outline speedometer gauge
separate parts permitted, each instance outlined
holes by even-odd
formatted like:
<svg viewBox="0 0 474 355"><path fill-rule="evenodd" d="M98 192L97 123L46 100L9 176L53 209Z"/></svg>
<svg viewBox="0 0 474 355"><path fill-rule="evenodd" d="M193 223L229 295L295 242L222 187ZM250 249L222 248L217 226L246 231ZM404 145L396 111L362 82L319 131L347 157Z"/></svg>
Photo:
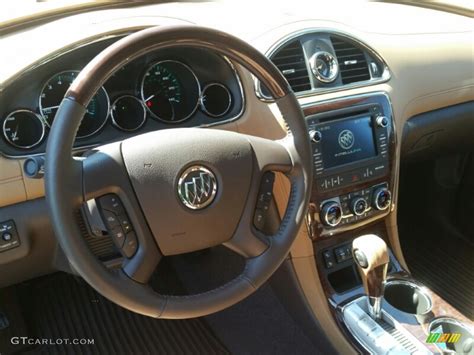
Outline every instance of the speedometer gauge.
<svg viewBox="0 0 474 355"><path fill-rule="evenodd" d="M142 99L145 106L154 117L169 123L177 123L185 120L191 116L195 111L198 104L200 93L200 88L198 80L192 70L184 64L177 61L167 60L153 64L146 72L142 80L141 91Z"/></svg>
<svg viewBox="0 0 474 355"><path fill-rule="evenodd" d="M57 74L47 81L41 93L39 101L40 112L48 126L51 127L56 113L63 98L69 87L78 75L79 71L66 71ZM77 138L84 138L92 135L97 132L105 125L109 112L109 98L105 89L101 87L89 104L86 112L77 133Z"/></svg>

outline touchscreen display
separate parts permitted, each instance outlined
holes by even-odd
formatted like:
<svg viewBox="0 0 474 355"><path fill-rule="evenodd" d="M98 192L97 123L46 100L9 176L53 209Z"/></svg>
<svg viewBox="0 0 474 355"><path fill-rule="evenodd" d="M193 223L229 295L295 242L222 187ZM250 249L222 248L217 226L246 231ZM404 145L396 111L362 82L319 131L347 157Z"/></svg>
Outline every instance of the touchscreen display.
<svg viewBox="0 0 474 355"><path fill-rule="evenodd" d="M321 139L324 168L329 168L376 156L376 148L372 126L371 116L334 122L320 128L322 135L322 141Z"/></svg>

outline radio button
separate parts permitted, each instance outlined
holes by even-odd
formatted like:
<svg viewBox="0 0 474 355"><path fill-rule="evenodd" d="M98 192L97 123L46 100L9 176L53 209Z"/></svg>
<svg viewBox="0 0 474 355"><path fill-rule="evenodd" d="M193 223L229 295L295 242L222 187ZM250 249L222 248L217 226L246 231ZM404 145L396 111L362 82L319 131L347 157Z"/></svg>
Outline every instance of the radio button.
<svg viewBox="0 0 474 355"><path fill-rule="evenodd" d="M379 116L376 118L376 122L377 126L384 128L388 126L388 121L387 117L383 116Z"/></svg>
<svg viewBox="0 0 474 355"><path fill-rule="evenodd" d="M321 141L322 135L320 131L314 130L310 130L309 133L310 140L314 143L319 143Z"/></svg>
<svg viewBox="0 0 474 355"><path fill-rule="evenodd" d="M329 201L324 204L321 210L321 221L327 226L334 227L338 225L341 221L342 217L342 211L341 207L339 203L334 201Z"/></svg>

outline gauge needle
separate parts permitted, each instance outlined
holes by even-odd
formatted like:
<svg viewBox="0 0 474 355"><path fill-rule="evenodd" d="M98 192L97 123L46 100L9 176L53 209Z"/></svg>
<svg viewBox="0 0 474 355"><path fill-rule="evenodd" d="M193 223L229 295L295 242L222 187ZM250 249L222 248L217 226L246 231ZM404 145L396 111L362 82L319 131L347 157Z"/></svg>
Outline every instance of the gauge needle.
<svg viewBox="0 0 474 355"><path fill-rule="evenodd" d="M153 95L149 96L146 100L145 98L145 102L147 102L155 97L154 93Z"/></svg>
<svg viewBox="0 0 474 355"><path fill-rule="evenodd" d="M12 137L11 137L13 141L16 140L18 132L19 125L17 125L15 129L15 131L12 135Z"/></svg>
<svg viewBox="0 0 474 355"><path fill-rule="evenodd" d="M52 106L43 108L43 110L51 110L59 108L59 105L55 106Z"/></svg>

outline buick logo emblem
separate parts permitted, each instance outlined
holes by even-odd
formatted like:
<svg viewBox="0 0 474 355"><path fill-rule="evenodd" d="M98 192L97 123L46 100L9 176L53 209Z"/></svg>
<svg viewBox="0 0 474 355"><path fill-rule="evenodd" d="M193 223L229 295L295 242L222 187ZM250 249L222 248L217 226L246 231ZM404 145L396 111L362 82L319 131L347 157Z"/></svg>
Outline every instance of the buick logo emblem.
<svg viewBox="0 0 474 355"><path fill-rule="evenodd" d="M342 148L347 150L353 147L355 140L355 139L354 135L352 131L346 129L346 130L341 131L338 138L338 142L341 147Z"/></svg>
<svg viewBox="0 0 474 355"><path fill-rule="evenodd" d="M192 166L184 171L179 179L177 188L179 197L182 203L189 208L195 210L201 209L212 203L215 198L217 190L217 182L213 173L208 169L202 166Z"/></svg>

